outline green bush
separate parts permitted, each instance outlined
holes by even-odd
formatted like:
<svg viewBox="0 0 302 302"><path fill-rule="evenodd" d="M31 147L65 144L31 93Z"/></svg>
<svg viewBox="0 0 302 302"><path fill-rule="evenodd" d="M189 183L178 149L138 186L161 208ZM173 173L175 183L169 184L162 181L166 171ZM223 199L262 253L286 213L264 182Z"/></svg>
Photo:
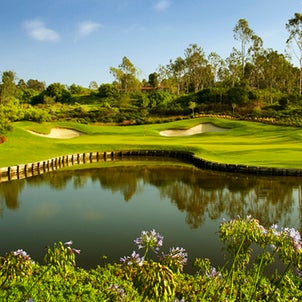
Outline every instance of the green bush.
<svg viewBox="0 0 302 302"><path fill-rule="evenodd" d="M291 228L280 228L276 225L266 228L259 224L258 220L248 217L244 219L235 219L221 224L219 234L229 256L227 261L223 267L217 268L213 267L209 259L196 259L194 264L196 272L192 274L183 273L183 268L187 261L187 254L183 248L170 248L167 254L161 251L163 244L163 237L154 230L144 231L134 241L138 249L143 251L142 255L135 251L129 256L122 257L120 263L108 264L87 270L76 267L76 256L80 251L72 247L72 242L58 243L47 249L44 265L36 264L25 251L21 250L11 252L0 258L0 301L135 301L267 301L301 301L302 297L302 242L299 232ZM277 259L283 263L284 268L271 274L267 270ZM157 260L152 260L148 256L151 252Z"/></svg>

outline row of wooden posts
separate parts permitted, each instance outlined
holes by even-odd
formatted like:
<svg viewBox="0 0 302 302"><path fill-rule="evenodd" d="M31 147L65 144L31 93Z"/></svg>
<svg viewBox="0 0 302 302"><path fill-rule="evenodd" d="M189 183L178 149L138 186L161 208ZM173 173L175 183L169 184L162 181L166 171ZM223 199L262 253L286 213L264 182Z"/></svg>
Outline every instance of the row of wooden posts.
<svg viewBox="0 0 302 302"><path fill-rule="evenodd" d="M31 163L24 164L20 164L15 166L5 167L0 168L0 182L8 181L12 180L25 178L34 176L54 171L61 168L80 164L97 162L102 160L106 161L108 160L112 160L115 155L115 152L90 152L88 153L79 153L70 155L66 155L57 157L42 161Z"/></svg>
<svg viewBox="0 0 302 302"><path fill-rule="evenodd" d="M137 151L122 151L100 152L81 153L61 156L46 160L32 163L22 164L14 166L0 168L0 182L4 182L12 180L30 177L54 171L61 168L80 164L91 163L102 161L113 161L111 160L133 157L144 157L148 156L153 157L157 157L176 158L199 168L238 173L243 173L263 175L292 176L302 176L302 169L294 169L272 168L253 166L226 164L208 161L198 157L191 152L176 151L156 150L147 151L145 150L139 150Z"/></svg>

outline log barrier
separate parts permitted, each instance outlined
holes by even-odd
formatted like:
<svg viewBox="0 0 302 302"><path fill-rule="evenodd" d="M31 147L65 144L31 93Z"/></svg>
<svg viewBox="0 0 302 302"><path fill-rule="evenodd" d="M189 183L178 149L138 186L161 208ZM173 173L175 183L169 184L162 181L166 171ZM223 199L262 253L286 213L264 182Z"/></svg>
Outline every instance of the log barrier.
<svg viewBox="0 0 302 302"><path fill-rule="evenodd" d="M302 169L273 168L267 167L230 164L221 163L208 161L197 156L192 152L180 151L158 150L127 150L127 151L93 152L80 153L61 156L33 163L21 164L14 166L4 167L0 168L0 183L17 179L21 179L51 172L64 167L78 165L88 163L94 163L102 161L109 161L120 160L124 158L136 157L153 157L174 158L186 163L193 164L196 168L211 170L247 174L265 175L276 176L302 176Z"/></svg>

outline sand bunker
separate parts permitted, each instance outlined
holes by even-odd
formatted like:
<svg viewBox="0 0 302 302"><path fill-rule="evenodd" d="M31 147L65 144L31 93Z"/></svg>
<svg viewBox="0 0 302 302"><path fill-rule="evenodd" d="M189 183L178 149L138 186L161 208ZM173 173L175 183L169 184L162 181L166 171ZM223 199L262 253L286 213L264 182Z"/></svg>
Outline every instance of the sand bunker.
<svg viewBox="0 0 302 302"><path fill-rule="evenodd" d="M193 127L189 129L183 130L172 130L174 129L169 130L165 130L160 132L160 135L165 136L187 136L204 133L207 132L222 132L230 130L225 128L215 126L214 124L208 123L204 123Z"/></svg>
<svg viewBox="0 0 302 302"><path fill-rule="evenodd" d="M34 131L28 130L29 133L39 136L43 137L61 139L68 139L80 136L82 133L78 131L64 128L52 128L49 134L42 134Z"/></svg>

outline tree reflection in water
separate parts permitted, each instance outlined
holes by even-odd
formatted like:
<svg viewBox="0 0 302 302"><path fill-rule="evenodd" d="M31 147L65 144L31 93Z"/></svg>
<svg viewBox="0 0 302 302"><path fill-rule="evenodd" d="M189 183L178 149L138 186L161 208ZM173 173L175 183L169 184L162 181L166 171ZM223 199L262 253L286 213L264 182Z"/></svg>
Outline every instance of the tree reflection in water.
<svg viewBox="0 0 302 302"><path fill-rule="evenodd" d="M4 208L16 209L20 206L19 197L24 187L25 183L29 186L39 186L47 184L54 190L63 190L71 181L75 189L84 187L88 180L99 182L102 189L123 194L125 201L130 202L133 196L141 191L142 183L150 184L159 190L161 196L167 198L182 212L186 213L186 223L192 228L198 228L203 224L206 218L217 219L224 213L231 217L251 215L260 220L261 224L267 227L278 221L282 221L284 225L291 225L291 216L295 201L301 204L301 179L292 177L264 177L242 174L243 175L201 170L189 166L142 164L131 166L119 166L105 167L100 163L99 167L76 170L62 170L26 179L13 181L5 183L0 183L0 210L3 215Z"/></svg>

